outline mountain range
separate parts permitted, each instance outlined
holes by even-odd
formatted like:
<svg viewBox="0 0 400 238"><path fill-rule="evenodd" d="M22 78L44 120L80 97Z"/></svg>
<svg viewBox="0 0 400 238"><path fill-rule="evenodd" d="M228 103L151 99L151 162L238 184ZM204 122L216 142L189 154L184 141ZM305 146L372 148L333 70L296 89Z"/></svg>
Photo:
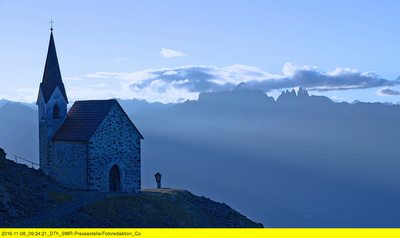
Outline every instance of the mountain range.
<svg viewBox="0 0 400 238"><path fill-rule="evenodd" d="M229 204L252 219L263 223L265 227L400 227L399 217L400 177L398 170L400 166L398 141L400 133L400 128L397 124L400 118L400 106L377 103L336 103L323 96L311 96L303 89L282 92L276 100L262 92L239 87L234 91L201 93L198 100L175 104L150 103L137 100L119 100L122 106L145 138L142 143L142 188L155 187L154 175L157 171L163 174L163 186L188 189L195 194L201 194ZM0 145L6 152L37 161L38 156L37 123L36 112L28 107L17 103L4 103L0 108Z"/></svg>

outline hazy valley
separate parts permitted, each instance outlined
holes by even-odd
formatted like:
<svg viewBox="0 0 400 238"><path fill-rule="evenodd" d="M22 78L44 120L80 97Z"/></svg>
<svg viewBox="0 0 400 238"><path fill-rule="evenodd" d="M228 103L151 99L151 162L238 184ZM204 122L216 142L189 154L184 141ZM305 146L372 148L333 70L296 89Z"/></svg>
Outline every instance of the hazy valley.
<svg viewBox="0 0 400 238"><path fill-rule="evenodd" d="M163 187L188 189L195 194L204 195L220 202L224 202L255 221L263 223L265 227L400 227L398 220L400 210L397 202L400 198L399 151L398 145L400 128L397 124L400 118L400 106L377 103L335 103L324 97L310 96L304 91L283 93L276 101L260 91L239 89L229 92L201 93L198 101L190 101L180 104L150 104L144 101L133 100L119 101L144 137L142 149L142 188L153 188L155 184L153 175L157 172L163 173ZM4 148L11 160L13 154L38 162L38 132L36 112L25 105L0 101L0 147Z"/></svg>

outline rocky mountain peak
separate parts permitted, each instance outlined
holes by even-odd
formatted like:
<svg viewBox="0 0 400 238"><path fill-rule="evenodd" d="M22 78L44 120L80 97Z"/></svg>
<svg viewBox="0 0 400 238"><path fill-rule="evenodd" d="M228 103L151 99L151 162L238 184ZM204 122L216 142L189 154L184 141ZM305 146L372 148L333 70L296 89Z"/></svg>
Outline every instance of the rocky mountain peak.
<svg viewBox="0 0 400 238"><path fill-rule="evenodd" d="M306 99L310 97L309 96L308 92L300 87L296 95L296 92L293 88L291 91L287 90L286 91L282 91L281 95L278 97L277 101L291 101L302 98L302 99Z"/></svg>

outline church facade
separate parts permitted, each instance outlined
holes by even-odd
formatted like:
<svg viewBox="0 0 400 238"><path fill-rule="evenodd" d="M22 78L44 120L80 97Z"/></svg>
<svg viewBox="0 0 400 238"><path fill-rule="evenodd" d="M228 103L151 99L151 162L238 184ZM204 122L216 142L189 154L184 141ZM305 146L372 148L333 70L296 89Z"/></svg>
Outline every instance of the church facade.
<svg viewBox="0 0 400 238"><path fill-rule="evenodd" d="M62 79L56 52L52 28L43 78L40 87L37 101L39 126L39 154L40 168L47 174L66 187L72 188L97 190L105 192L114 191L137 193L141 191L141 141L143 137L116 100L98 100L76 101L67 113L68 98Z"/></svg>

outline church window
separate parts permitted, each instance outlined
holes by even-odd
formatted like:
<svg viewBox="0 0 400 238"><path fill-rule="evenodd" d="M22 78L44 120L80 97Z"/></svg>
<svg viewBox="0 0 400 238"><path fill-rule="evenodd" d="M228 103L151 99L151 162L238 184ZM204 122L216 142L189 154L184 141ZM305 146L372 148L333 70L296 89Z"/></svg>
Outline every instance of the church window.
<svg viewBox="0 0 400 238"><path fill-rule="evenodd" d="M60 116L59 112L59 108L57 104L55 104L53 110L53 117L55 118L59 118Z"/></svg>
<svg viewBox="0 0 400 238"><path fill-rule="evenodd" d="M40 106L40 112L41 120L44 120L45 118L45 107L43 101Z"/></svg>

